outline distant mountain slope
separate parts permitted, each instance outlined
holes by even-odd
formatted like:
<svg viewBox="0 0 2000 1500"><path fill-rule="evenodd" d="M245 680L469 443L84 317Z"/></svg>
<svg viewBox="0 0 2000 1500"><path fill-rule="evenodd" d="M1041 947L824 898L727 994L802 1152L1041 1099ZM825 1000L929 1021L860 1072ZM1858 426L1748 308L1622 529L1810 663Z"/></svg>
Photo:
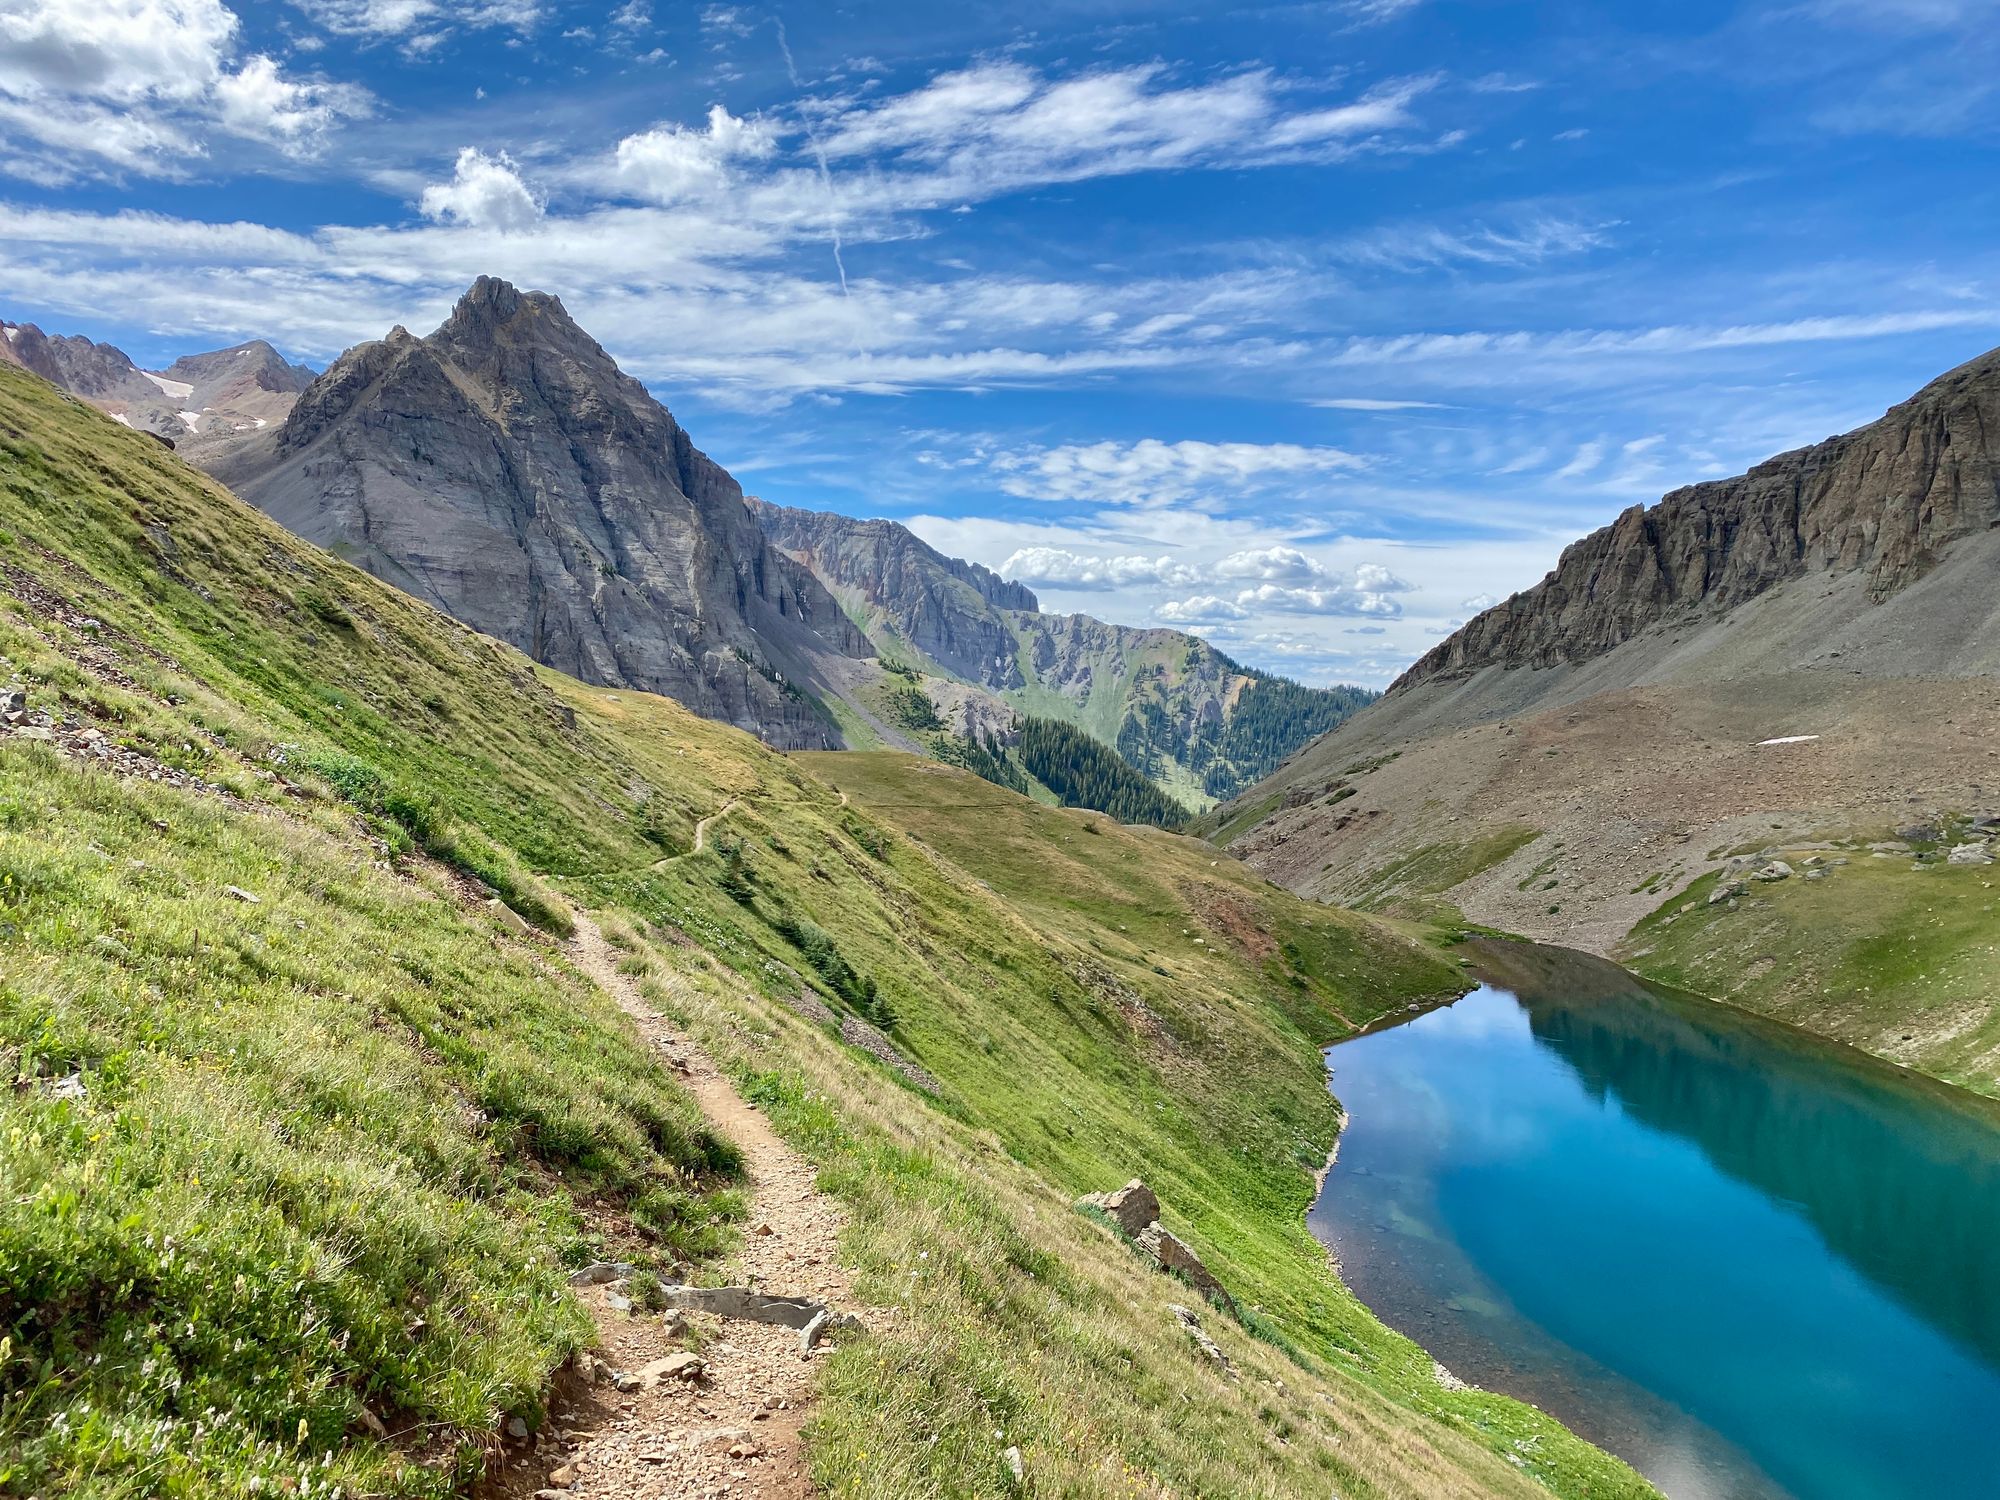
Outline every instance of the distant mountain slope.
<svg viewBox="0 0 2000 1500"><path fill-rule="evenodd" d="M945 556L893 521L860 519L781 506L753 498L749 502L767 536L782 551L806 564L850 611L873 639L887 633L958 677L999 691L1023 685L1017 643L1002 614L1005 610L1038 611L1039 603L1029 588L1003 580L984 567Z"/></svg>
<svg viewBox="0 0 2000 1500"><path fill-rule="evenodd" d="M1665 939L1627 940L1634 926L1734 859L1859 838L1859 858L1819 872L1785 930L1819 938L1816 956L1756 924L1699 946L1716 968L1703 985L1721 994L1780 970L1758 993L1791 1018L1955 1078L2000 1084L2000 1061L1971 1040L1998 1031L1968 1009L1923 1018L1941 992L1867 983L1885 1003L1835 1017L1810 987L1821 957L1872 941L1870 921L1903 921L1908 901L1855 899L1886 868L1866 846L1904 827L1959 828L2000 807L2000 358L2000 350L1955 369L1863 429L1767 461L1740 477L1680 489L1570 546L1546 580L1478 617L1415 664L1381 700L1203 822L1250 864L1299 893L1379 907L1451 903L1479 922L1643 962ZM1945 861L1944 834L1889 845L1901 868ZM1982 857L1976 848L1933 889L1942 903ZM1687 985L1704 971L1682 951L1672 977ZM1752 890L1746 909L1765 910L1772 900Z"/></svg>
<svg viewBox="0 0 2000 1500"><path fill-rule="evenodd" d="M481 277L438 331L421 339L402 329L348 351L301 395L285 422L208 461L216 476L294 531L545 663L591 682L658 691L784 748L835 748L843 741L819 703L828 658L871 658L874 650L813 576L767 544L730 475L698 450L669 412L572 321L557 298Z"/></svg>
<svg viewBox="0 0 2000 1500"><path fill-rule="evenodd" d="M121 349L80 336L48 335L35 325L0 322L0 359L21 366L131 426L168 438L178 446L210 447L282 419L313 377L310 368L290 364L268 343L258 340L227 349L181 357L164 372L141 371Z"/></svg>
<svg viewBox="0 0 2000 1500"><path fill-rule="evenodd" d="M1556 569L1539 584L1480 614L1418 661L1395 687L1472 673L1486 666L1543 668L1591 660L1658 626L1699 624L1788 581L1814 574L1857 575L1867 599L1877 604L1926 575L1954 542L2000 525L2000 349L1951 371L1868 427L1772 458L1741 476L1677 489L1650 508L1638 506L1566 549Z"/></svg>
<svg viewBox="0 0 2000 1500"><path fill-rule="evenodd" d="M1114 625L1086 615L1043 614L1035 594L983 567L947 557L892 520L866 520L751 501L760 522L777 547L812 569L887 655L912 658L1021 712L1074 724L1116 750L1157 784L1190 808L1202 808L1274 771L1287 755L1373 700L1373 694L1358 688L1312 689L1242 667L1198 638L1177 630ZM944 694L957 727L988 728L999 718L981 694Z"/></svg>

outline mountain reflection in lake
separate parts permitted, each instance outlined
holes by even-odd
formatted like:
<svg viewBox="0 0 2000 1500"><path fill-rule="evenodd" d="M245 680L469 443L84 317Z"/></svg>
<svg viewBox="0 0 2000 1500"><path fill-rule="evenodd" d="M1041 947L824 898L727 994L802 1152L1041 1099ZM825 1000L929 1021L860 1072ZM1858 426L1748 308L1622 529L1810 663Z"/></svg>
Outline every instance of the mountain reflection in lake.
<svg viewBox="0 0 2000 1500"><path fill-rule="evenodd" d="M1453 1005L1329 1049L1332 1084L1352 1118L1312 1223L1363 1300L1468 1381L1528 1398L1632 1462L1677 1500L1782 1496L1811 1500L2000 1494L2000 1113L1983 1102L1777 1025L1647 986L1609 963L1531 944L1479 943L1470 947L1487 986Z"/></svg>

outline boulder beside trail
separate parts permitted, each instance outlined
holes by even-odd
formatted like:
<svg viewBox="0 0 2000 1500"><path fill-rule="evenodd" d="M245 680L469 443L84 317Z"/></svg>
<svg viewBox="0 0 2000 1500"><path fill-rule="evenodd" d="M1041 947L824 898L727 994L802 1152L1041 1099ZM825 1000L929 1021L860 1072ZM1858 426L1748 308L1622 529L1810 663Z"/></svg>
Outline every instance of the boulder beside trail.
<svg viewBox="0 0 2000 1500"><path fill-rule="evenodd" d="M1089 1194L1077 1200L1077 1207L1090 1207L1108 1215L1161 1270L1181 1276L1205 1295L1214 1297L1234 1312L1236 1305L1225 1287L1213 1276L1195 1251L1161 1224L1158 1195L1136 1178L1114 1192Z"/></svg>
<svg viewBox="0 0 2000 1500"><path fill-rule="evenodd" d="M1140 1180L1134 1179L1114 1192L1088 1194L1078 1202L1099 1209L1113 1219L1126 1234L1136 1239L1144 1229L1159 1219L1161 1209L1158 1197Z"/></svg>

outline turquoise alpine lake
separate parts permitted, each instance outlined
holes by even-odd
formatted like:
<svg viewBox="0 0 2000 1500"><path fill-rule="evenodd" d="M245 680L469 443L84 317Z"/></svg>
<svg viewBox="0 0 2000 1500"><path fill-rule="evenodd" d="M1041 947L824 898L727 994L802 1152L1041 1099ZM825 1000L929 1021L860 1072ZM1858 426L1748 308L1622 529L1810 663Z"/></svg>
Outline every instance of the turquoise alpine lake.
<svg viewBox="0 0 2000 1500"><path fill-rule="evenodd" d="M1980 1098L1722 1005L1661 990L1588 955L1518 943L1479 941L1466 945L1482 987L1456 1002L1329 1048L1330 1085L1349 1115L1311 1226L1338 1256L1346 1282L1383 1320L1423 1345L1451 1377L1530 1400L1640 1470L1674 1500L1956 1500L2000 1495L2000 1109Z"/></svg>

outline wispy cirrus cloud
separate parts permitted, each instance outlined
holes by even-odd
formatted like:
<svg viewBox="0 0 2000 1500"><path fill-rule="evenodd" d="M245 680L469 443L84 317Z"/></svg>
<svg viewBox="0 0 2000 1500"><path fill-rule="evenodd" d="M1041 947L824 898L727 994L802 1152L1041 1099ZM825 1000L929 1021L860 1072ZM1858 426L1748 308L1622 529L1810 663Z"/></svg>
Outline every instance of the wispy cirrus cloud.
<svg viewBox="0 0 2000 1500"><path fill-rule="evenodd" d="M1220 443L1191 440L1171 442L1148 438L1132 442L1103 441L995 455L992 464L1002 491L1025 498L1148 507L1219 499L1221 491L1234 499L1251 487L1306 475L1330 475L1365 467L1366 459L1338 448L1287 443Z"/></svg>
<svg viewBox="0 0 2000 1500"><path fill-rule="evenodd" d="M451 0L292 0L293 5L313 22L338 35L379 38L402 37L457 28L479 29L498 27L527 31L546 18L546 7L538 0L474 0L470 3L455 3Z"/></svg>

